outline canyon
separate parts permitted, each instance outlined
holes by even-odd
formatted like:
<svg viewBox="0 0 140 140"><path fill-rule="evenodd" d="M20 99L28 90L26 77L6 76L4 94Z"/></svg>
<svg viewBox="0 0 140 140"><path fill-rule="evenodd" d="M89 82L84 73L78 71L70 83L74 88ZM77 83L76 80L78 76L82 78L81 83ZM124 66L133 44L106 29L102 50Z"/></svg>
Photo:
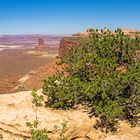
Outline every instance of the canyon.
<svg viewBox="0 0 140 140"><path fill-rule="evenodd" d="M82 32L74 34L70 36L62 35L54 36L56 35L8 35L0 36L0 43L1 49L4 51L0 51L0 68L1 66L0 73L0 93L5 93L14 92L16 91L32 89L34 87L38 89L42 86L40 77L34 75L41 75L42 77L46 77L45 75L47 72L47 75L49 70L46 69L51 69L51 73L53 73L53 68L56 55L57 56L62 56L66 55L68 48L77 47L79 47L85 42L89 39L89 30L91 29L88 29L84 32ZM123 29L123 32L127 35L133 36L140 33L138 31L127 29ZM19 82L22 77L28 77L28 80L23 83ZM101 31L98 31L99 34L101 34ZM111 32L114 33L114 31Z"/></svg>
<svg viewBox="0 0 140 140"><path fill-rule="evenodd" d="M61 67L57 66L58 58L55 56L63 56L67 54L68 48L75 47L80 47L85 41L89 39L88 29L87 31L75 34L71 36L56 36L34 35L5 36L0 36L0 44L6 46L5 50L0 52L0 106L0 132L4 140L27 140L31 139L30 130L26 126L26 122L33 122L37 115L40 122L40 128L46 128L48 133L49 138L52 140L58 140L62 129L62 124L65 123L66 127L64 134L68 140L140 140L140 126L132 127L128 123L123 121L119 122L118 132L114 133L105 133L99 130L96 130L93 126L98 118L94 117L90 118L85 110L80 105L77 109L63 110L54 110L48 107L46 108L45 104L36 111L36 108L33 106L32 101L33 97L31 96L32 88L38 89L37 94L42 95L47 102L47 97L42 94L42 81L50 76L55 75L56 71L61 69ZM134 37L135 31L131 30L125 30L125 34L133 35ZM17 48L11 49L7 49L11 46L17 46ZM55 129L57 125L58 129Z"/></svg>
<svg viewBox="0 0 140 140"><path fill-rule="evenodd" d="M24 88L17 89L18 85L18 80L20 79L31 72L36 70L40 67L46 65L52 61L58 53L59 49L59 43L63 36L41 35L3 35L5 36L0 36L0 94L9 93L11 93L19 90L23 90ZM43 52L40 52L40 45L41 47L43 46ZM38 43L41 43L39 42L40 38L42 40L43 44L44 45ZM48 47L44 47L45 45ZM36 49L37 46L37 51Z"/></svg>

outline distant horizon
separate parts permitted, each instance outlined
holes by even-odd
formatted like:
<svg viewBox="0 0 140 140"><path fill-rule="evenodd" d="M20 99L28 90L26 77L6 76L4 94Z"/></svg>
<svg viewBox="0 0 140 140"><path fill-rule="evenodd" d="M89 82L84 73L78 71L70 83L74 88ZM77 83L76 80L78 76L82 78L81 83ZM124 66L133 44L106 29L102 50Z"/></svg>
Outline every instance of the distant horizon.
<svg viewBox="0 0 140 140"><path fill-rule="evenodd" d="M42 34L38 33L34 34L35 33L30 33L24 34L26 33L22 33L18 34L0 34L0 36L14 36L18 35L16 36L20 35L23 36L21 35L25 36L23 35L30 35L28 36L33 35L47 36L64 36L73 35L71 34Z"/></svg>
<svg viewBox="0 0 140 140"><path fill-rule="evenodd" d="M106 27L112 30L119 28L125 28L137 30L140 30L140 0L0 0L0 20L1 18L0 27L0 35L10 35L33 34L57 35L70 35L75 33L84 31L88 28L98 28L98 29Z"/></svg>
<svg viewBox="0 0 140 140"><path fill-rule="evenodd" d="M0 36L15 36L18 35L16 36L20 35L23 36L21 35L26 36L26 35L28 36L32 35L30 36L34 35L47 36L70 36L77 33L83 32L87 31L85 30L83 31L75 32L71 34L47 34L43 33L45 34L41 33L27 33L13 34L15 33L11 34L0 34ZM100 30L106 28L106 29L110 29L112 31L116 30L117 29L123 29L134 30L140 32L140 29L128 28L123 28L119 27L114 29L112 29L105 27L103 28L94 28L92 29L96 29ZM88 27L87 29L89 29Z"/></svg>

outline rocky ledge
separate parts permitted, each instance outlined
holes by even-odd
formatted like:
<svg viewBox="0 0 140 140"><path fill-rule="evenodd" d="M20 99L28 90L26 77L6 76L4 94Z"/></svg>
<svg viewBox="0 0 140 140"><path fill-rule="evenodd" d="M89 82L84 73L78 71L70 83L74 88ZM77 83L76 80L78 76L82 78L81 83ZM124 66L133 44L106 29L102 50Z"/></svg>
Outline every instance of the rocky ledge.
<svg viewBox="0 0 140 140"><path fill-rule="evenodd" d="M23 91L18 93L10 94L4 94L0 95L0 134L2 134L4 140L26 140L31 139L30 135L29 130L26 126L26 122L32 122L34 121L36 117L36 113L37 113L38 118L41 123L39 128L47 128L49 138L52 140L59 140L60 132L55 130L57 125L60 129L62 127L62 123L66 123L66 129L65 134L68 140L139 140L140 138L140 127L131 128L127 123L120 123L119 129L117 133L113 135L114 134L106 134L101 132L94 129L93 128L93 124L95 124L95 118L90 119L87 114L87 113L82 110L83 109L73 110L69 110L65 111L61 110L53 110L49 108L47 108L43 106L39 108L37 112L35 111L37 110L33 107L32 100L31 91ZM39 89L38 94L42 94L41 89L40 91Z"/></svg>

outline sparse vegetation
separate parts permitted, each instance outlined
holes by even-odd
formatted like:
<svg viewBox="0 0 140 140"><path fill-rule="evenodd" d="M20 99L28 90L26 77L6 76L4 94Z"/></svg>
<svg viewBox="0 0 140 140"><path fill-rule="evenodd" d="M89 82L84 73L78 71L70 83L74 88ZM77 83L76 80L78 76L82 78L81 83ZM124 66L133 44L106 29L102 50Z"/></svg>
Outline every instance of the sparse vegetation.
<svg viewBox="0 0 140 140"><path fill-rule="evenodd" d="M59 140L67 140L66 135L65 137L65 133L67 128L67 122L66 121L62 123L62 128L60 129L59 138L60 136Z"/></svg>
<svg viewBox="0 0 140 140"><path fill-rule="evenodd" d="M0 140L3 140L3 136L0 132Z"/></svg>
<svg viewBox="0 0 140 140"><path fill-rule="evenodd" d="M34 106L38 108L38 107L42 106L42 104L43 100L44 100L42 95L38 95L37 92L37 90L35 89L33 89L31 94L33 97L33 98L32 102Z"/></svg>
<svg viewBox="0 0 140 140"><path fill-rule="evenodd" d="M35 112L36 114L34 115L36 115L35 119L32 123L30 122L26 122L26 126L31 129L30 130L32 140L51 140L48 137L48 132L46 128L42 129L38 127L40 127L40 123L42 123L38 120L38 116L37 112L39 108L37 107L41 107L44 100L42 95L38 95L37 92L37 90L35 89L33 89L31 94L33 98L32 100L33 106L34 106L36 110ZM67 124L67 122L65 121L61 124L62 126L62 128L60 128L60 127L56 125L55 127L54 125L54 129L56 129L56 131L59 131L59 140L67 140L66 136L65 135ZM1 134L0 136L2 136Z"/></svg>
<svg viewBox="0 0 140 140"><path fill-rule="evenodd" d="M30 128L30 129L32 140L49 140L48 137L47 130L45 129L40 129L38 128L40 123L38 120L36 120L32 123L28 122L27 121L26 126Z"/></svg>
<svg viewBox="0 0 140 140"><path fill-rule="evenodd" d="M60 65L67 64L68 66L64 68L63 72L60 72L57 76L53 76L46 80L44 82L43 90L44 94L48 96L48 100L47 105L53 108L57 108L68 109L73 107L77 104L81 104L91 109L89 113L91 117L94 116L101 118L97 123L95 128L99 128L104 131L117 131L117 124L119 120L125 120L131 123L133 126L136 125L139 119L140 109L140 69L140 63L136 57L136 51L140 49L140 37L132 38L126 35L118 29L113 33L109 30L101 30L101 34L98 33L97 30L89 29L90 37L89 41L85 41L82 47L74 47L69 50L67 55L61 58ZM65 72L69 76L63 76Z"/></svg>
<svg viewBox="0 0 140 140"><path fill-rule="evenodd" d="M33 98L32 102L35 108L36 108L36 113L35 111L36 115L35 113L36 117L34 121L32 122L34 123L28 122L26 122L26 126L30 128L31 136L32 140L49 140L48 138L47 129L39 129L40 122L39 122L37 114L38 107L42 106L43 98L43 96L42 95L38 95L36 90L34 89L33 89L31 94L33 97Z"/></svg>

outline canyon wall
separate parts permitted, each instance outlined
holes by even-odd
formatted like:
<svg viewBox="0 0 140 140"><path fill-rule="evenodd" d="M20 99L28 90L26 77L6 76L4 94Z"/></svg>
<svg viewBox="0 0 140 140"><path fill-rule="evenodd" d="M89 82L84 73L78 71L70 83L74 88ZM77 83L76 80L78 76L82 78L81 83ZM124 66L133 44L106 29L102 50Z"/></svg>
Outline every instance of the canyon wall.
<svg viewBox="0 0 140 140"><path fill-rule="evenodd" d="M83 45L86 41L87 39L88 41L88 37L82 36L72 36L70 37L64 37L60 42L59 52L59 56L63 56L67 53L68 49L68 48L75 47L79 47Z"/></svg>
<svg viewBox="0 0 140 140"><path fill-rule="evenodd" d="M64 56L67 52L68 48L75 47L79 47L83 45L88 39L90 35L90 29L88 29L84 32L81 32L74 34L70 37L63 37L65 38L61 39L59 49L59 56ZM122 29L122 32L126 35L133 37L140 36L140 31L128 29ZM105 31L108 29L105 29L101 30L96 31L101 35L102 35L104 30ZM111 31L111 34L115 34L115 31Z"/></svg>

